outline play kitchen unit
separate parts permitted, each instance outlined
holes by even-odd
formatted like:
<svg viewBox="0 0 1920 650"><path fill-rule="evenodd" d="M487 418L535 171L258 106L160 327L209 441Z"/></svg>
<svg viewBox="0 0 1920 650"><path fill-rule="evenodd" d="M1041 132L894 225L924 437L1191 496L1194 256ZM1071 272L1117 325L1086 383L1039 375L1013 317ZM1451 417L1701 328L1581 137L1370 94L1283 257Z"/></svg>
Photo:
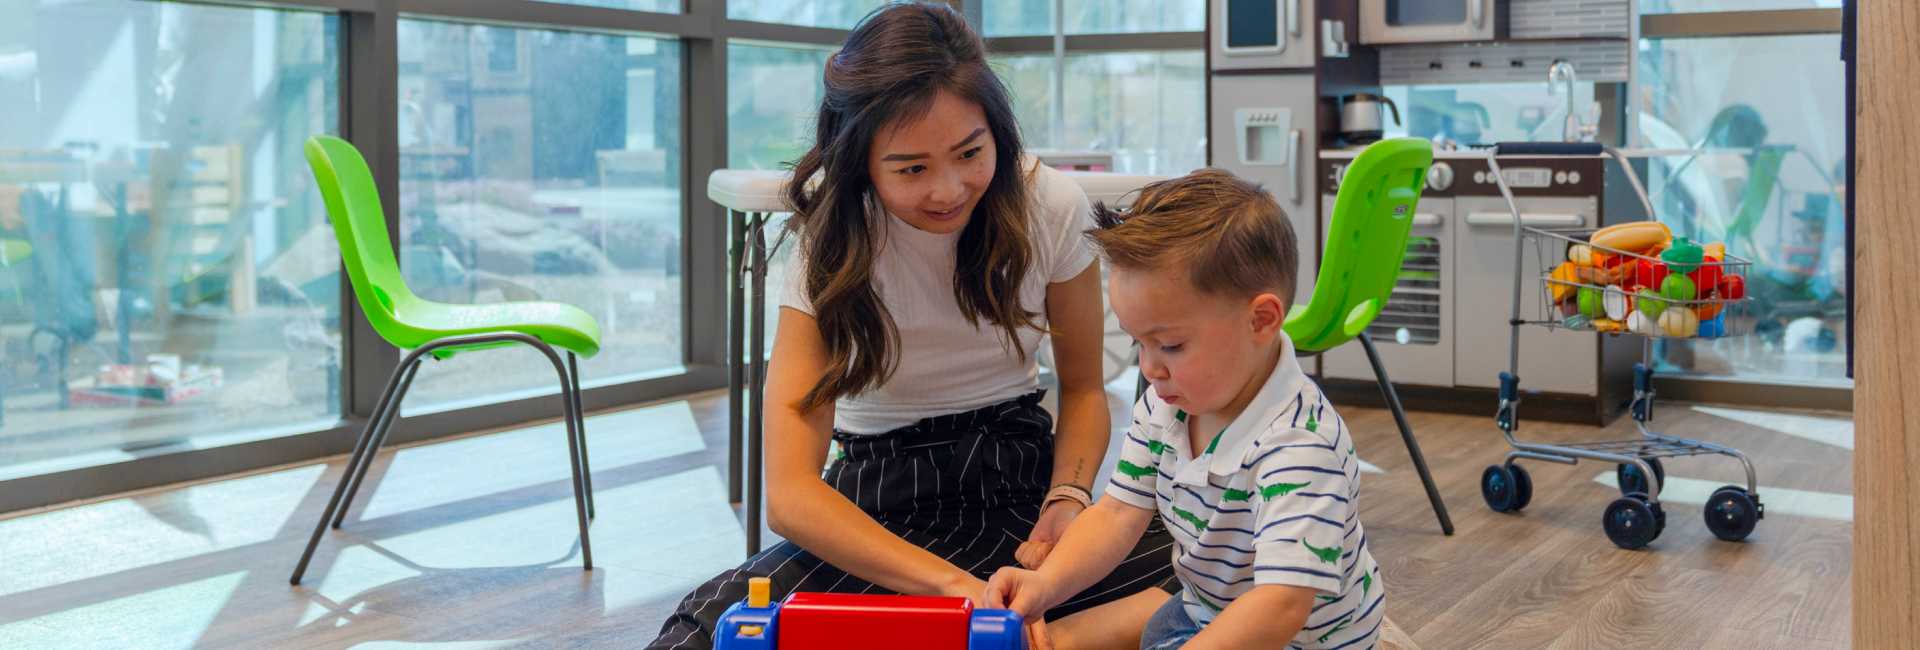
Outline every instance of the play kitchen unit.
<svg viewBox="0 0 1920 650"><path fill-rule="evenodd" d="M1401 127L1413 107L1393 104L1383 87L1490 83L1571 84L1575 76L1612 91L1625 85L1632 60L1632 0L1209 0L1208 38L1210 163L1260 183L1275 195L1300 237L1301 281L1296 303L1308 303L1326 225L1345 166L1362 147ZM1369 331L1406 407L1487 414L1506 364L1514 262L1513 217L1490 176L1483 151L1466 142L1457 149L1439 146L1415 220L1400 284ZM1600 424L1624 412L1640 340L1530 327L1521 334L1521 371L1533 418ZM1590 228L1647 218L1611 159L1601 156L1541 156L1501 161L1527 227ZM1380 403L1372 369L1362 351L1351 346L1324 354L1317 364L1328 391L1353 403ZM1586 123L1572 105L1548 131L1569 140L1617 137L1615 125ZM1483 109L1476 124L1487 124Z"/></svg>

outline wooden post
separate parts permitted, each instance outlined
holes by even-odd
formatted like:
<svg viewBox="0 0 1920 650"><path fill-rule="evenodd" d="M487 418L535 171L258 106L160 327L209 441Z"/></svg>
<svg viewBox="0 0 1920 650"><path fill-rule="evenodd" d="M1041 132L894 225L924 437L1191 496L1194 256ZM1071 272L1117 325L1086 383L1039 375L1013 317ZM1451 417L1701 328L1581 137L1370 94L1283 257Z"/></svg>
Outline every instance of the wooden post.
<svg viewBox="0 0 1920 650"><path fill-rule="evenodd" d="M1855 534L1853 548L1853 647L1865 649L1905 649L1920 644L1920 516L1920 339L1911 330L1920 316L1920 262L1920 219L1916 219L1913 200L1920 195L1920 130L1912 116L1920 98L1920 38L1920 3L1903 0L1869 0L1858 3L1858 78L1856 95L1857 165L1855 354Z"/></svg>

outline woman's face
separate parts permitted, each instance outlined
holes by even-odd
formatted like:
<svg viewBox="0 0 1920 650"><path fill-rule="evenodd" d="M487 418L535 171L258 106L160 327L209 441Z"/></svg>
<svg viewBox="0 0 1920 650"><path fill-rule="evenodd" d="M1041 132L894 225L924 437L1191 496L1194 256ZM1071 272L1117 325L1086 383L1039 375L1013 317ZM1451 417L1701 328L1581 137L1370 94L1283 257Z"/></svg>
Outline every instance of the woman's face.
<svg viewBox="0 0 1920 650"><path fill-rule="evenodd" d="M963 229L996 171L995 144L981 106L944 91L939 91L928 110L918 118L882 126L869 152L869 172L882 205L892 214L923 231L940 234L952 233Z"/></svg>

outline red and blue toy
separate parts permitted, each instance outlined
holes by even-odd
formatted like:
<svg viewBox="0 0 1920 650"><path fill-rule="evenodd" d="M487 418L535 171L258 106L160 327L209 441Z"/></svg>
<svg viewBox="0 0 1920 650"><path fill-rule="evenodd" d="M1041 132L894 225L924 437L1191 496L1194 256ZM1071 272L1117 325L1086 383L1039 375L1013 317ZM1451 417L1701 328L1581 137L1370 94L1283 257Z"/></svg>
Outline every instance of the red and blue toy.
<svg viewBox="0 0 1920 650"><path fill-rule="evenodd" d="M731 606L719 619L715 633L715 650L897 650L904 647L919 650L1027 650L1022 617L1011 610L974 609L970 600L956 597L895 596L847 594L794 593L777 605L770 602L771 586L768 578L752 578L748 598Z"/></svg>

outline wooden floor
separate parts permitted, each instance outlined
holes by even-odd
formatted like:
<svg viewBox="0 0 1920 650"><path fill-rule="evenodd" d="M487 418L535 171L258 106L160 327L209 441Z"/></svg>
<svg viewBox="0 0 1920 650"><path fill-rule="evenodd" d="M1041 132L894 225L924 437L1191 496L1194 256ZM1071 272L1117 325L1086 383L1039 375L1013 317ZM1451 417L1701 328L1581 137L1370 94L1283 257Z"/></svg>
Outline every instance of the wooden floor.
<svg viewBox="0 0 1920 650"><path fill-rule="evenodd" d="M683 401L597 415L589 421L599 516L591 532L596 570L581 572L562 431L552 424L407 448L381 456L345 529L326 534L304 587L289 587L288 575L341 470L342 458L0 519L0 647L366 647L455 644L459 647L632 647L649 640L668 610L692 585L744 558L740 515L726 503L724 395L705 394ZM1843 648L1849 637L1852 425L1844 415L1784 414L1670 404L1658 414L1665 431L1739 446L1757 463L1769 515L1748 544L1720 543L1704 528L1697 503L1713 488L1742 477L1735 463L1713 456L1669 463L1668 528L1648 551L1628 552L1610 546L1600 528L1600 512L1613 497L1610 466L1530 464L1537 494L1525 515L1494 514L1485 508L1476 489L1479 472L1506 451L1489 418L1414 413L1412 419L1458 527L1456 536L1442 537L1387 413L1363 408L1343 411L1366 459L1383 471L1364 478L1363 515L1391 593L1389 616L1423 648ZM1566 441L1633 434L1630 420L1608 429L1529 424L1522 437Z"/></svg>

